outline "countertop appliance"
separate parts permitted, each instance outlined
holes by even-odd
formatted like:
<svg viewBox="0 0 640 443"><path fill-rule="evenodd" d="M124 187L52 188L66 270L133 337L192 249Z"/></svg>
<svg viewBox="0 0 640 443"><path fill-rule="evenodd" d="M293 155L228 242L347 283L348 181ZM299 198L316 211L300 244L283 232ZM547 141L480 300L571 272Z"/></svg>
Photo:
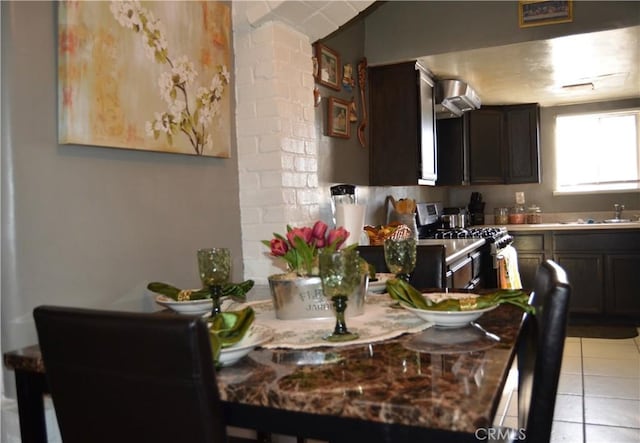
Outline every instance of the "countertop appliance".
<svg viewBox="0 0 640 443"><path fill-rule="evenodd" d="M430 203L426 202L424 203L417 203L416 208L416 215L418 234L418 239L428 238L429 233L439 228L441 225L442 203L438 202Z"/></svg>

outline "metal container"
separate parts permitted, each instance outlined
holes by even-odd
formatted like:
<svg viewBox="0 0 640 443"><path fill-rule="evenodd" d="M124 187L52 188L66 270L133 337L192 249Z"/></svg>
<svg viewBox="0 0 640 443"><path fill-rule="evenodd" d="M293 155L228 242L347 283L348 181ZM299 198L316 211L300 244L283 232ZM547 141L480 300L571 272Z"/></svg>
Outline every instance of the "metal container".
<svg viewBox="0 0 640 443"><path fill-rule="evenodd" d="M298 277L292 278L290 274L277 274L269 277L268 279L277 319L290 320L324 318L334 318L331 302L324 295L320 277ZM347 318L362 315L364 311L365 296L368 288L368 276L363 276L361 284L349 297L345 314Z"/></svg>

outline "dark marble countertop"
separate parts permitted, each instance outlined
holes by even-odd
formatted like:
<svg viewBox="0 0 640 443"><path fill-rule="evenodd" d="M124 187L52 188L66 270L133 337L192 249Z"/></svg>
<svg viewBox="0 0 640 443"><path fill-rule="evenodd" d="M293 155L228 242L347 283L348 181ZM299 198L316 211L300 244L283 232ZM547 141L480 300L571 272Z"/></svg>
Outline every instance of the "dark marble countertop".
<svg viewBox="0 0 640 443"><path fill-rule="evenodd" d="M267 349L254 350L234 365L220 369L217 374L222 399L228 403L272 408L288 411L351 418L382 424L396 424L428 429L472 433L479 427L490 426L499 402L502 388L513 359L515 342L523 312L512 306L503 305L483 315L477 322L488 331L501 337L498 343L475 330L471 338L430 328L422 333L405 335L398 338L376 343L336 348L324 347L307 350ZM9 369L41 373L45 371L37 345L4 354L4 363ZM426 340L424 332L433 334Z"/></svg>

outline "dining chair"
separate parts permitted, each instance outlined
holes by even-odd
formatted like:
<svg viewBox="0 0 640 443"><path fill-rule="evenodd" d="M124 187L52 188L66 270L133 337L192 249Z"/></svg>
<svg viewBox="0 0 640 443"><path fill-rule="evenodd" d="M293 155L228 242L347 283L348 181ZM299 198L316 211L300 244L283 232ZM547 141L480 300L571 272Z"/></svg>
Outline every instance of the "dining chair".
<svg viewBox="0 0 640 443"><path fill-rule="evenodd" d="M445 247L442 245L418 245L416 249L416 264L414 272L411 274L409 282L415 287L420 289L433 288L444 288L446 283ZM361 257L376 268L376 272L385 273L390 272L386 264L384 256L384 247L379 245L363 246L357 248Z"/></svg>
<svg viewBox="0 0 640 443"><path fill-rule="evenodd" d="M207 327L201 318L171 314L122 312L51 306L39 306L33 311L41 353L62 439L66 443L139 443L144 442L165 443L188 442L193 443L246 442L255 440L228 437L221 410L221 405Z"/></svg>
<svg viewBox="0 0 640 443"><path fill-rule="evenodd" d="M540 264L537 270L529 303L535 307L535 315L525 314L517 344L518 392L518 423L519 429L512 433L512 439L507 441L525 441L529 443L548 443L551 435L554 411L567 327L571 288L566 273L558 264L551 260L546 260Z"/></svg>

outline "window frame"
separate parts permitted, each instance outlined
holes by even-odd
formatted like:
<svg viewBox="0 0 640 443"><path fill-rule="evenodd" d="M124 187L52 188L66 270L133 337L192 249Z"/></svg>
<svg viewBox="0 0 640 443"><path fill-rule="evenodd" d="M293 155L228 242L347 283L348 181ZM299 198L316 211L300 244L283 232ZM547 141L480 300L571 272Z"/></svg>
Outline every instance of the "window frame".
<svg viewBox="0 0 640 443"><path fill-rule="evenodd" d="M631 107L629 108L624 108L605 110L559 113L554 116L554 155L555 169L553 191L553 195L603 194L636 193L640 191L640 107ZM559 186L560 162L559 163L560 149L557 137L557 123L559 118L579 116L613 116L617 114L635 114L636 126L636 143L638 179L628 187L608 187L602 184L566 186Z"/></svg>

